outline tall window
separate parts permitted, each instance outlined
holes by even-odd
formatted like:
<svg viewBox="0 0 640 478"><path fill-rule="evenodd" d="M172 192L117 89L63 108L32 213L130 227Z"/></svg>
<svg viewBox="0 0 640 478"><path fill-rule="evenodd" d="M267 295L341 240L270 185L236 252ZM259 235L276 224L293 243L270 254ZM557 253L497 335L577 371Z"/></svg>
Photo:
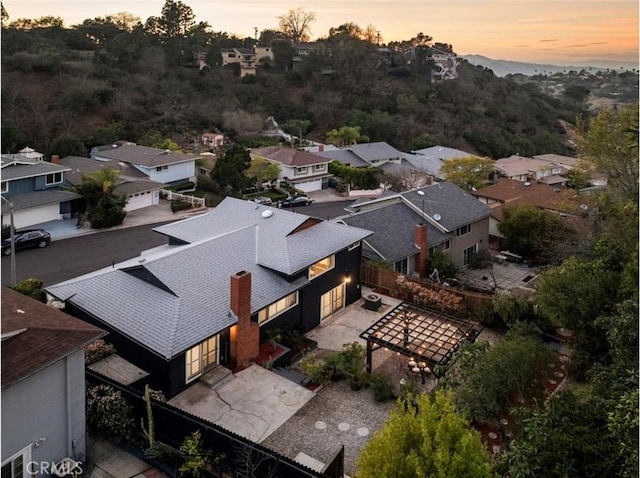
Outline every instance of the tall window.
<svg viewBox="0 0 640 478"><path fill-rule="evenodd" d="M406 258L399 261L395 262L394 267L394 271L403 274L407 274L408 272L408 258Z"/></svg>
<svg viewBox="0 0 640 478"><path fill-rule="evenodd" d="M9 188L8 187L8 181L3 181L1 182L0 191L2 193L7 193Z"/></svg>
<svg viewBox="0 0 640 478"><path fill-rule="evenodd" d="M258 316L258 323L261 325L265 323L286 311L290 309L298 304L298 292L295 292L266 307L259 311Z"/></svg>
<svg viewBox="0 0 640 478"><path fill-rule="evenodd" d="M475 244L474 245L464 249L463 254L463 264L466 266L470 264L473 258L473 256L478 250L478 246L479 245Z"/></svg>
<svg viewBox="0 0 640 478"><path fill-rule="evenodd" d="M2 463L0 470L0 474L1 478L21 478L29 476L27 468L28 463L31 461L31 445L29 445Z"/></svg>
<svg viewBox="0 0 640 478"><path fill-rule="evenodd" d="M333 255L321 260L310 266L309 271L309 278L310 280L315 278L334 268L334 261L335 263L334 255Z"/></svg>
<svg viewBox="0 0 640 478"><path fill-rule="evenodd" d="M57 184L62 182L62 174L63 173L60 172L56 173L46 174L45 183L46 185L50 185Z"/></svg>
<svg viewBox="0 0 640 478"><path fill-rule="evenodd" d="M187 383L199 376L207 370L218 363L218 335L216 335L199 344L188 350L185 355L186 373L186 379Z"/></svg>

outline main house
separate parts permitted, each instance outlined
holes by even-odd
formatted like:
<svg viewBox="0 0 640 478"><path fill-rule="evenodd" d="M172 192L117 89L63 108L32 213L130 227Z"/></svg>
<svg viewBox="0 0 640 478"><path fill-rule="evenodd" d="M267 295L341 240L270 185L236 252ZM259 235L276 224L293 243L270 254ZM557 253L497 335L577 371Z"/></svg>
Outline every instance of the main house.
<svg viewBox="0 0 640 478"><path fill-rule="evenodd" d="M86 458L85 401L85 366L84 347L106 334L102 330L8 288L2 288L2 341L1 362L2 384L2 422L1 465L2 477L49 476L41 466L60 465L63 461L84 463Z"/></svg>
<svg viewBox="0 0 640 478"><path fill-rule="evenodd" d="M16 228L23 228L51 221L70 218L75 211L77 202L83 197L73 192L61 190L65 180L65 176L71 169L55 163L57 157L52 158L54 162L44 161L43 155L30 148L25 148L17 154L2 154L1 159L1 191L3 199L2 204L2 224L6 225L10 223L11 208L8 203L12 204L14 216L14 224Z"/></svg>
<svg viewBox="0 0 640 478"><path fill-rule="evenodd" d="M215 366L225 366L233 370L258 357L260 341L270 329L307 331L361 297L359 275L361 256L361 241L369 235L370 231L232 198L227 198L209 213L153 229L168 237L168 244L142 253L140 257L46 288L47 293L65 304L66 312L109 331L108 340L114 344L120 355L151 374L152 385L173 397Z"/></svg>
<svg viewBox="0 0 640 478"><path fill-rule="evenodd" d="M256 148L250 150L250 156L252 160L259 158L278 164L281 168L278 179L287 181L297 189L306 192L316 191L327 188L329 179L332 175L328 171L328 166L331 160L318 155L295 149L276 146Z"/></svg>
<svg viewBox="0 0 640 478"><path fill-rule="evenodd" d="M127 200L125 211L131 211L158 204L161 190L163 184L151 180L143 173L128 163L113 161L100 161L88 158L73 156L68 156L58 160L60 164L70 169L65 176L65 185L76 186L82 184L82 176L106 168L112 169L120 173L114 189L114 194L126 196Z"/></svg>
<svg viewBox="0 0 640 478"><path fill-rule="evenodd" d="M153 181L164 184L175 184L188 181L196 181L196 162L200 156L138 145L128 142L114 144L95 147L91 150L91 159L103 161L112 161L128 163L140 171Z"/></svg>
<svg viewBox="0 0 640 478"><path fill-rule="evenodd" d="M464 267L470 264L474 253L488 248L490 208L478 202L474 197L451 183L444 182L401 193L385 194L379 198L370 200L358 200L347 209L353 214L339 218L343 222L351 226L365 228L372 231L372 235L364 239L363 256L372 260L385 262L394 268L396 272L424 277L431 271L426 271L426 262L429 255L435 252L442 252L448 255L456 266Z"/></svg>

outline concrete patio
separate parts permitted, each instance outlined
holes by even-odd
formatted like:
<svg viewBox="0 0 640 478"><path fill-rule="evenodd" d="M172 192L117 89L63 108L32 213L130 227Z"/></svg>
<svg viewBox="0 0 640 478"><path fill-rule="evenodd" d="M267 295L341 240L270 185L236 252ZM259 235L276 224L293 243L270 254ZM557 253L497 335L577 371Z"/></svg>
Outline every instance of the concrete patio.
<svg viewBox="0 0 640 478"><path fill-rule="evenodd" d="M258 365L253 365L221 382L211 388L202 383L197 383L170 400L170 404L216 424L258 443L264 440L289 419L315 395L315 393Z"/></svg>

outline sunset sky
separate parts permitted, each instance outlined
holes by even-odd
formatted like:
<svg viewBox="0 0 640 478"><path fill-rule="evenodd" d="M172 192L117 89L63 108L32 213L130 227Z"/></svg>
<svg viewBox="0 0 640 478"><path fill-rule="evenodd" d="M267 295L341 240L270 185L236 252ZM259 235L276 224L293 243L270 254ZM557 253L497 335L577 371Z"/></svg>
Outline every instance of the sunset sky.
<svg viewBox="0 0 640 478"><path fill-rule="evenodd" d="M316 20L312 25L312 38L327 35L329 28L351 21L362 27L372 24L381 32L382 42L412 38L419 31L433 36L435 41L452 44L457 54L481 54L492 58L555 64L575 64L595 59L638 62L638 0L415 0L411 1L367 0L321 0L292 2L281 0L182 0L195 11L196 21L207 21L214 31L224 31L242 36L253 36L254 29L276 28L278 16L296 7L315 12ZM159 16L165 0L56 0L2 0L10 21L20 18L36 18L47 15L60 16L65 20L65 27L80 23L85 19L120 12L130 12L144 20L150 16Z"/></svg>

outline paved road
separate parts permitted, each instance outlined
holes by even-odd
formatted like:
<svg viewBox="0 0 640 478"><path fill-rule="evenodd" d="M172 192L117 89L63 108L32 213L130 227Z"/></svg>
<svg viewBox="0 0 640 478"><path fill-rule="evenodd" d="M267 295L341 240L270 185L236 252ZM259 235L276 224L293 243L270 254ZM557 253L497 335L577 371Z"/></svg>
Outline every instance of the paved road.
<svg viewBox="0 0 640 478"><path fill-rule="evenodd" d="M18 281L30 278L38 278L44 281L45 286L52 285L65 280L138 256L141 251L167 243L166 237L150 230L161 224L154 224L86 235L51 242L47 248L20 251L16 253L16 277ZM2 285L10 285L11 276L9 256L1 256Z"/></svg>
<svg viewBox="0 0 640 478"><path fill-rule="evenodd" d="M45 286L52 285L137 256L143 251L167 243L166 237L151 230L163 223L147 225L52 241L47 248L19 251L16 255L16 277L18 281L30 278L38 278L44 281ZM345 214L344 208L348 205L349 201L339 201L313 204L306 207L295 208L294 211L311 216L327 219ZM1 256L1 285L11 285L10 257Z"/></svg>

